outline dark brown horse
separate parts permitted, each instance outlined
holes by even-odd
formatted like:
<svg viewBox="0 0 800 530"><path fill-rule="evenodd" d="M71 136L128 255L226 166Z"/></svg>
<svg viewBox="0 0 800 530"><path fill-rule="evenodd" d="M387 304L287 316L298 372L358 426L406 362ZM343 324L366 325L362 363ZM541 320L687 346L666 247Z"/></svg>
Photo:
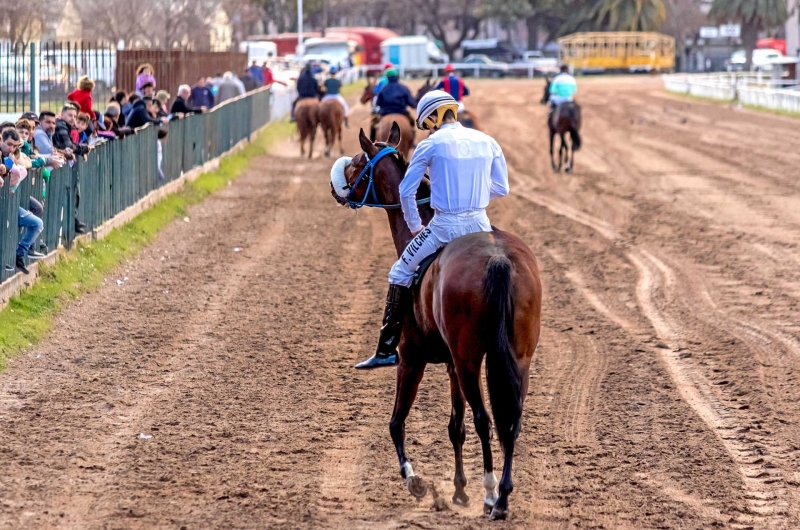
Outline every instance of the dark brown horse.
<svg viewBox="0 0 800 530"><path fill-rule="evenodd" d="M374 89L376 84L372 78L368 78L367 84L364 89L361 96L360 101L363 104L369 103L373 100L374 96Z"/></svg>
<svg viewBox="0 0 800 530"><path fill-rule="evenodd" d="M474 112L466 109L458 113L458 121L465 127L477 130L481 130L480 124ZM433 89L432 79L428 77L422 87L419 88L416 94L416 100L419 101L422 97Z"/></svg>
<svg viewBox="0 0 800 530"><path fill-rule="evenodd" d="M406 316L401 340L396 393L390 431L399 458L400 472L411 494L420 499L428 492L425 482L415 474L405 452L405 423L428 363L445 363L449 373L452 405L449 432L455 455L454 504L468 505L462 450L466 434L464 419L466 401L472 409L474 424L481 442L484 466L485 510L494 519L506 519L509 496L513 489L512 466L516 439L520 431L523 405L528 390L530 366L539 337L542 291L536 258L526 244L514 234L496 230L464 236L448 244L431 266L420 286L414 289L413 304ZM407 168L404 158L396 154L377 158L372 179L376 199L386 209L397 255L401 255L412 237L399 207L399 185ZM364 178L355 186L359 175L383 148L400 145L400 128L395 124L386 143L372 144L361 130L359 138L363 152L352 159L343 158L334 165L331 177L332 195L342 204L363 199L369 180ZM504 455L503 472L498 491L490 442L492 421L485 407L481 386L481 367L484 357L491 409ZM423 223L427 225L433 217L433 210L425 203L419 207ZM418 199L430 196L429 182L425 179L418 193Z"/></svg>
<svg viewBox="0 0 800 530"><path fill-rule="evenodd" d="M301 156L305 156L305 140L309 139L309 152L308 157L311 158L313 154L313 146L319 122L319 100L316 98L303 98L298 101L295 110L295 118L300 139L300 144Z"/></svg>
<svg viewBox="0 0 800 530"><path fill-rule="evenodd" d="M548 124L550 144L551 165L554 171L560 172L563 164L566 173L572 173L574 166L574 154L582 145L580 130L582 124L580 107L576 102L560 104L553 112L548 114ZM550 101L550 92L551 80L547 78L544 93L541 103L546 106ZM554 140L557 133L560 137L561 143L560 145L558 163L554 160ZM568 132L570 137L570 143L565 139Z"/></svg>
<svg viewBox="0 0 800 530"><path fill-rule="evenodd" d="M319 104L318 111L319 122L325 138L326 147L324 153L326 157L330 157L330 153L335 144L337 137L339 142L340 152L343 156L344 152L342 141L342 124L344 120L344 109L341 103L335 99L326 99Z"/></svg>

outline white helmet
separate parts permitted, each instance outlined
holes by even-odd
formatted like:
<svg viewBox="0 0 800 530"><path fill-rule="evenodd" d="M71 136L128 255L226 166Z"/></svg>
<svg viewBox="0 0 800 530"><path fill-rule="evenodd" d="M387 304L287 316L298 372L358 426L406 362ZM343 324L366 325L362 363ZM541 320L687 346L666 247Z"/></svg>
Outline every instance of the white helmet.
<svg viewBox="0 0 800 530"><path fill-rule="evenodd" d="M448 93L441 90L432 90L423 96L418 103L417 108L417 127L422 130L429 130L441 124L446 110L452 110L454 116L457 116L458 110L458 102Z"/></svg>

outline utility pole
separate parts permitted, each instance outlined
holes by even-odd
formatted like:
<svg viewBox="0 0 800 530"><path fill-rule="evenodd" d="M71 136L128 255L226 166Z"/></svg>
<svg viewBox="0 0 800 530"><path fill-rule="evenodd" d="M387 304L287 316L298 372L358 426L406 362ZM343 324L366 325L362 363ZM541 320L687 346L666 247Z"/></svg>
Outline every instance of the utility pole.
<svg viewBox="0 0 800 530"><path fill-rule="evenodd" d="M304 54L305 50L304 46L303 31L303 0L297 0L298 24L298 43L296 49L296 54L301 58Z"/></svg>
<svg viewBox="0 0 800 530"><path fill-rule="evenodd" d="M326 31L328 24L328 0L323 0L322 23L322 37L325 37Z"/></svg>

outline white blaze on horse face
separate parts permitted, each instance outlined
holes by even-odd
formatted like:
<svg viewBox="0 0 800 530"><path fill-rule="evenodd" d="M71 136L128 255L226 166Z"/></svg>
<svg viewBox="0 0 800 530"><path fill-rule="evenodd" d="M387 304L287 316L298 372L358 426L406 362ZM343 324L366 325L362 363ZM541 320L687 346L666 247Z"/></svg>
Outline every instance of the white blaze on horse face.
<svg viewBox="0 0 800 530"><path fill-rule="evenodd" d="M345 170L352 160L352 157L340 157L333 165L331 171L331 182L334 189L339 196L343 198L347 198L349 193L349 186L345 174Z"/></svg>
<svg viewBox="0 0 800 530"><path fill-rule="evenodd" d="M484 474L483 484L486 491L485 500L485 504L490 506L494 506L499 496L497 488L498 484L498 480L494 473L495 472L488 472Z"/></svg>

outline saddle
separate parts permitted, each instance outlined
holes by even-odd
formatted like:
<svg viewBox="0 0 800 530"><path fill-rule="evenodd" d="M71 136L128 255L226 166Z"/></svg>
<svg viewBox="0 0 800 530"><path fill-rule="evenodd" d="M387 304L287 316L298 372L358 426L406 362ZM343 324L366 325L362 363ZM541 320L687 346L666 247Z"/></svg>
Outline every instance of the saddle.
<svg viewBox="0 0 800 530"><path fill-rule="evenodd" d="M419 265L414 275L412 286L415 290L421 285L425 275L430 266L439 256L447 246L447 243L432 254L422 260ZM500 231L497 227L491 224L492 231Z"/></svg>
<svg viewBox="0 0 800 530"><path fill-rule="evenodd" d="M439 256L447 245L445 245L421 261L414 275L412 286L416 291L421 285L425 275L430 266Z"/></svg>

